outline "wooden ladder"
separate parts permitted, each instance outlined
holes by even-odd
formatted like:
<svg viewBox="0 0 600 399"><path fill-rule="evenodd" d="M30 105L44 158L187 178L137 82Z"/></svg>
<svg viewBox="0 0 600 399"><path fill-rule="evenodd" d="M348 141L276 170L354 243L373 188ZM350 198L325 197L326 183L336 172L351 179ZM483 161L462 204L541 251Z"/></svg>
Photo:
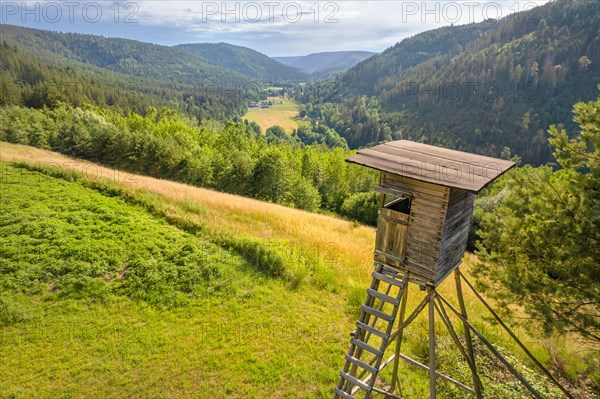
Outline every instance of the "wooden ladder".
<svg viewBox="0 0 600 399"><path fill-rule="evenodd" d="M375 270L372 274L372 281L370 286L367 290L367 296L365 302L361 307L361 315L359 320L356 324L356 329L351 335L350 345L343 369L340 373L340 380L335 390L334 399L358 399L358 395L362 391L362 398L369 399L374 391L383 394L389 398L401 398L376 387L378 373L386 365L383 361L384 353L389 344L389 338L392 333L404 289L408 289L408 274L400 275L377 262ZM398 290L395 294L391 292Z"/></svg>

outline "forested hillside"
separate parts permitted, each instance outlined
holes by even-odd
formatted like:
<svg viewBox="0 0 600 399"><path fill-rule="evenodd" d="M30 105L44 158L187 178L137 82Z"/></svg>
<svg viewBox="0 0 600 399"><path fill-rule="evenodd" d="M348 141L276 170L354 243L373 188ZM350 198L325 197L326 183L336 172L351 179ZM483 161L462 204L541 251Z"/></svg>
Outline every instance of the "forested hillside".
<svg viewBox="0 0 600 399"><path fill-rule="evenodd" d="M250 81L249 77L229 69L213 64L202 58L181 49L133 40L117 38L108 38L94 35L56 32L19 27L11 25L3 25L2 30L3 39L10 39L22 45L30 54L46 57L51 54L133 76L140 76L170 82L191 84L199 86L203 83L221 83L226 81L232 83L246 83Z"/></svg>
<svg viewBox="0 0 600 399"><path fill-rule="evenodd" d="M40 59L28 53L24 47L4 39L0 45L0 105L22 105L33 108L54 107L59 101L75 105L91 102L104 106L141 113L151 106L168 106L201 120L209 118L224 119L243 114L246 108L244 97L225 95L224 90L202 90L191 85L171 83L143 77L134 77L75 61L64 59ZM249 87L245 92L245 97L260 98L258 87Z"/></svg>
<svg viewBox="0 0 600 399"><path fill-rule="evenodd" d="M312 115L335 128L354 148L375 142L400 137L496 156L520 155L524 162L539 164L551 161L550 149L544 138L544 132L551 123L563 123L570 132L575 128L569 115L572 104L579 100L588 101L596 97L600 74L600 2L586 0L560 0L497 21L491 20L476 24L443 28L423 33L403 41L379 55L364 61L331 82L308 88L302 98L310 106L319 110ZM362 116L353 114L357 102L369 103ZM367 96L367 100L350 100L350 96ZM334 102L330 110L322 111L326 102Z"/></svg>
<svg viewBox="0 0 600 399"><path fill-rule="evenodd" d="M58 100L75 105L90 102L140 113L150 106L174 108L200 120L211 119L227 120L245 114L248 102L263 99L264 84L298 79L304 74L280 64L261 54L245 48L223 45L211 53L210 57L217 57L217 53L223 54L227 62L206 59L197 53L174 47L163 46L131 40L91 35L53 32L1 24L0 29L2 39L0 55L0 104L23 105L31 107L53 106ZM239 55L239 59L232 59L228 56L233 52Z"/></svg>
<svg viewBox="0 0 600 399"><path fill-rule="evenodd" d="M298 69L285 65L274 60L263 54L245 47L237 46L225 43L197 43L193 44L184 44L175 46L175 48L181 49L201 57L209 61L214 64L222 66L241 73L252 78L262 82L299 81L306 79L306 74Z"/></svg>
<svg viewBox="0 0 600 399"><path fill-rule="evenodd" d="M349 70L340 77L340 81L348 90L367 95L380 94L379 86L381 81L401 74L406 70L430 60L443 55L455 56L463 52L476 47L475 43L485 34L496 27L498 22L493 20L488 20L481 23L439 28L421 33L403 40L386 50L381 54L367 59Z"/></svg>

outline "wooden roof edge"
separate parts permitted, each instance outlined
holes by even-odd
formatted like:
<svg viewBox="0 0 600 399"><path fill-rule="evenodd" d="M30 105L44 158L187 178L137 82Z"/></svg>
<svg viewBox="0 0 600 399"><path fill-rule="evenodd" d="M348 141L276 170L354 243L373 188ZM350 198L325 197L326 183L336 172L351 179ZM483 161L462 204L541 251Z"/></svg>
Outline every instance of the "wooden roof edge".
<svg viewBox="0 0 600 399"><path fill-rule="evenodd" d="M464 187L457 187L457 185L448 183L442 183L439 181L434 182L423 179L418 178L414 176L401 176L406 178L423 182L435 185L447 187L452 188L457 188L476 194L484 188L477 190L471 189ZM377 168L373 166L353 160L347 157L344 161L358 165L363 166L379 171L387 172L389 173L398 175L397 171L385 168ZM486 184L482 187L484 187L488 184Z"/></svg>
<svg viewBox="0 0 600 399"><path fill-rule="evenodd" d="M482 159L486 159L490 161L498 161L510 163L513 161L492 157L493 156L484 155L457 150L435 145L421 143L413 141L407 140L395 140L388 142L379 144L375 146L371 147L364 148L364 149L371 148L381 145L388 145L393 147L421 152L424 150L420 149L416 149L419 147L432 147L437 150L443 151L453 155L458 156L464 155L473 156ZM407 148L401 146L402 143L406 143L411 146L416 146L417 148Z"/></svg>
<svg viewBox="0 0 600 399"><path fill-rule="evenodd" d="M502 159L489 156L451 149L443 147L419 143L406 140L399 140L361 149L357 151L370 150L380 151L380 147L389 147L400 150L417 153L426 156L430 156L434 158L443 159L451 162L460 163L477 166L482 166L480 162L496 163L500 165L507 164L513 164L507 168L511 168L515 164L510 160ZM433 148L437 151L442 151L444 154L434 154L427 152L427 148ZM402 147L402 143L408 143L412 146L416 145L416 148L410 147ZM452 159L453 155L455 157L462 157L473 158L471 159L462 159L460 160ZM476 163L472 163L475 159Z"/></svg>
<svg viewBox="0 0 600 399"><path fill-rule="evenodd" d="M500 172L497 176L490 180L482 186L480 190L474 193L476 194L484 189L488 186L493 182L499 178L510 170L516 166L516 163L513 161L509 161L513 164L507 168Z"/></svg>
<svg viewBox="0 0 600 399"><path fill-rule="evenodd" d="M511 164L505 168L501 169L499 173L493 178L487 181L477 189L467 187L463 184L453 184L449 182L443 183L439 180L434 182L427 179L420 178L413 176L399 174L397 170L389 168L376 167L367 163L352 159L356 155L362 155L359 150L358 152L350 156L345 159L346 162L368 167L375 170L382 171L405 177L411 179L424 182L441 186L461 189L476 194L484 189L494 181L516 166L516 163L512 161L497 159ZM487 157L493 159L497 158Z"/></svg>

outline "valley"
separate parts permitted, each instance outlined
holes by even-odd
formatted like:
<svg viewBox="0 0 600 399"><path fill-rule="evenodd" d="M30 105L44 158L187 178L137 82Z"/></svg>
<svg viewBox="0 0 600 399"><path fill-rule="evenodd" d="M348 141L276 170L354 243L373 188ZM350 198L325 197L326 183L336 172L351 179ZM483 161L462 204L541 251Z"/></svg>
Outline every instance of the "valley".
<svg viewBox="0 0 600 399"><path fill-rule="evenodd" d="M248 112L242 117L245 120L257 123L264 132L272 126L282 126L288 134L301 126L306 126L311 125L309 121L298 116L301 107L294 101L287 98L278 97L269 97L267 103L273 103L267 108L255 107L249 108Z"/></svg>

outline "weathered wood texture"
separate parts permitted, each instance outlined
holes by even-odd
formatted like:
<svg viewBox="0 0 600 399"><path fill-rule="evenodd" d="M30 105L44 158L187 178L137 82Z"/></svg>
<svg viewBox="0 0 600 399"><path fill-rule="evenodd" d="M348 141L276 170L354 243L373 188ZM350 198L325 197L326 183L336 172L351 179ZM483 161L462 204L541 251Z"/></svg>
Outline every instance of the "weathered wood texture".
<svg viewBox="0 0 600 399"><path fill-rule="evenodd" d="M435 283L437 283L441 281L453 270L460 264L466 248L471 218L473 210L475 195L464 190L453 188L450 191L450 195L444 229L439 260L436 269Z"/></svg>
<svg viewBox="0 0 600 399"><path fill-rule="evenodd" d="M407 141L399 140L360 150L346 161L380 170L380 186L376 190L382 193L410 199L410 217L402 216L404 209L387 209L382 207L379 218L375 256L375 260L391 267L410 271L413 279L431 284L437 285L453 270L459 265L465 251L473 208L475 194L495 179L514 166L514 162ZM395 222L402 217L402 223ZM403 223L408 219L408 227Z"/></svg>
<svg viewBox="0 0 600 399"><path fill-rule="evenodd" d="M390 173L382 172L380 181L382 187L408 193L412 196L411 203L410 218L406 217L408 221L408 230L402 233L405 244L402 252L396 253L392 252L376 251L375 259L389 265L407 269L417 276L427 281L433 281L436 276L436 268L438 263L444 230L444 225L450 192L448 187L433 184L399 176ZM378 222L377 242L393 242L394 238L385 238L396 231L386 225L385 230L380 230L379 225L384 223ZM383 248L377 244L378 249Z"/></svg>
<svg viewBox="0 0 600 399"><path fill-rule="evenodd" d="M418 277L436 285L460 264L465 250L473 207L475 195L465 190L437 185L391 174L382 171L380 181L383 189L391 189L395 193L408 193L412 198L411 203L410 216L384 208L380 210L376 244L375 259L391 266L409 270Z"/></svg>
<svg viewBox="0 0 600 399"><path fill-rule="evenodd" d="M409 219L409 215L383 208L379 213L376 242L376 252L381 253L382 258L387 258L386 254L391 254L394 258L403 259L406 248L406 242Z"/></svg>
<svg viewBox="0 0 600 399"><path fill-rule="evenodd" d="M498 159L404 140L399 140L360 150L354 155L348 158L347 161L405 177L448 187L460 188L475 193L479 192L492 181L515 165L512 161Z"/></svg>

